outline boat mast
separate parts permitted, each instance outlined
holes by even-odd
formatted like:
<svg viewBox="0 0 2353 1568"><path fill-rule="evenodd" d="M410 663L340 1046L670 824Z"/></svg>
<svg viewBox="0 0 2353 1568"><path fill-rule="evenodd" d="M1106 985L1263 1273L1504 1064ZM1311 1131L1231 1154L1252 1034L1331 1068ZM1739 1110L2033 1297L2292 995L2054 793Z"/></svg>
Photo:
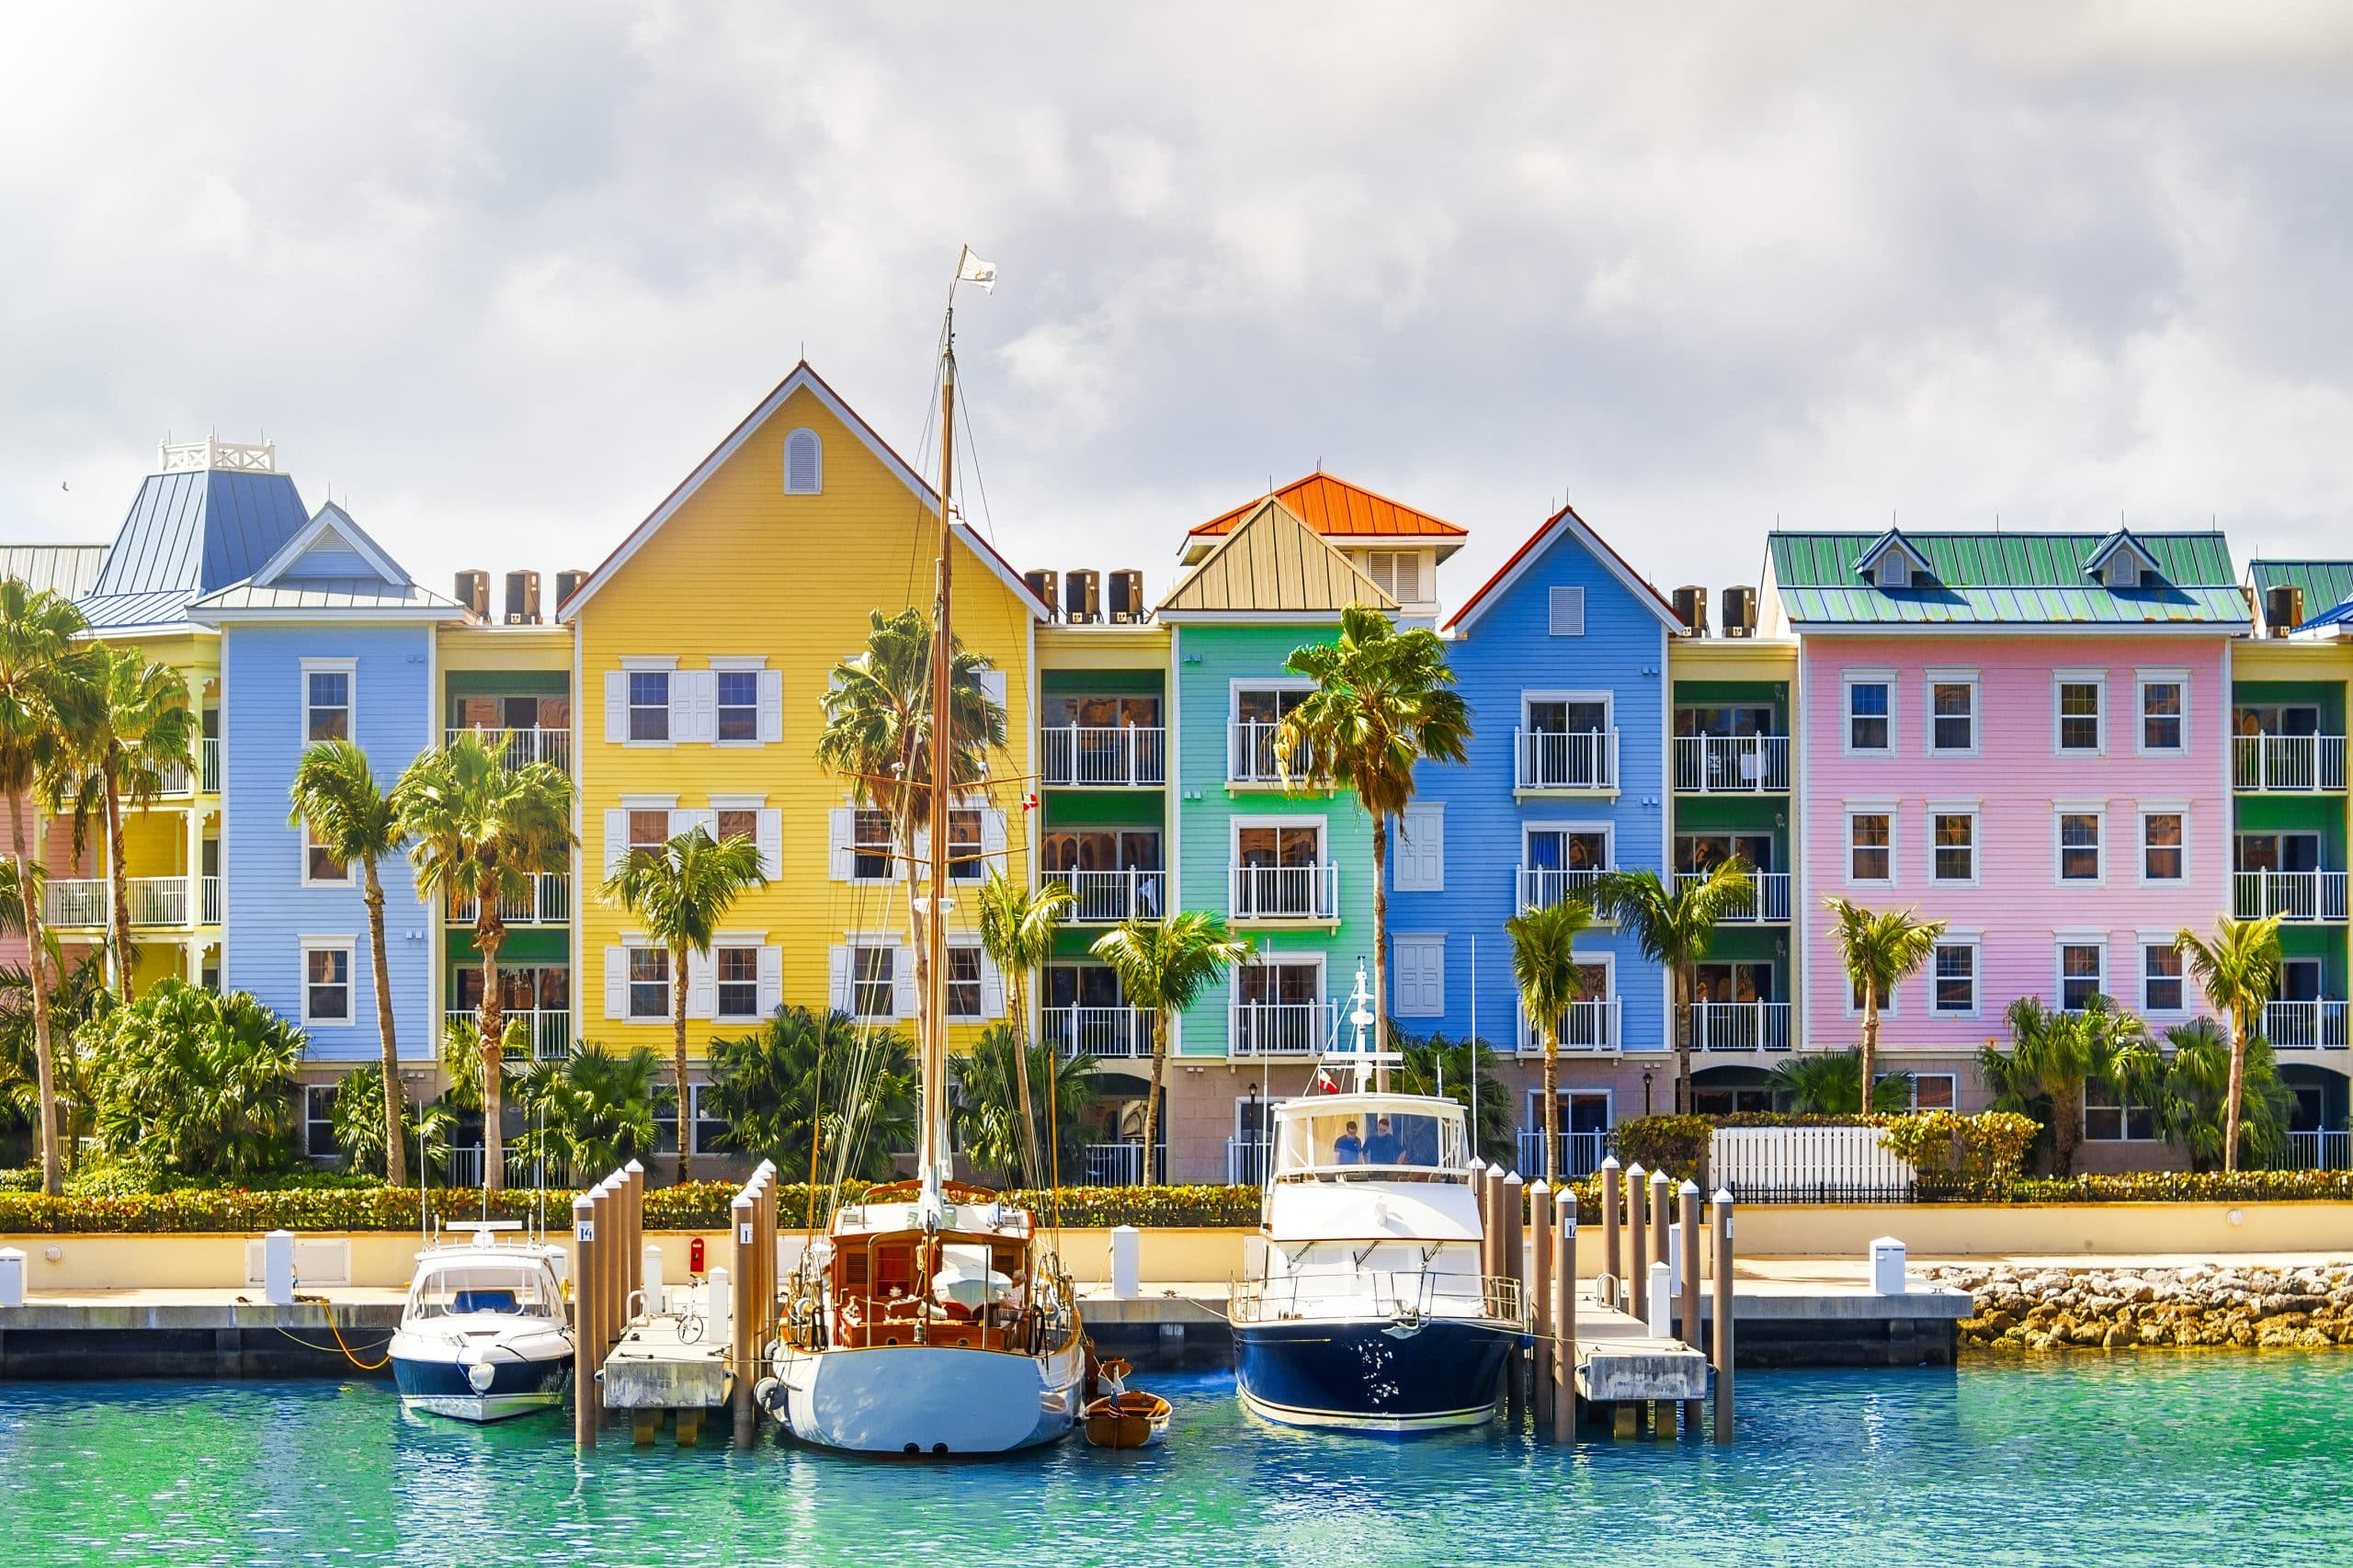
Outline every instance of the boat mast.
<svg viewBox="0 0 2353 1568"><path fill-rule="evenodd" d="M922 1028L922 1126L918 1159L919 1176L926 1193L935 1196L949 1173L949 1149L945 1108L947 982L944 919L953 749L951 677L952 495L955 375L952 286L943 331L936 599L933 615L927 865L928 892L926 925L927 994L924 999Z"/></svg>

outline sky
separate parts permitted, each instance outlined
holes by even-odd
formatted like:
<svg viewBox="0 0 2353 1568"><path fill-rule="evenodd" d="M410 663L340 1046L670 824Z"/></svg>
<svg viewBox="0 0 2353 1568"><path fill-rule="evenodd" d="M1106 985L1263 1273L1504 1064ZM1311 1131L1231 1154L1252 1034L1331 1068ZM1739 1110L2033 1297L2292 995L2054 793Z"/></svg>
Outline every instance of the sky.
<svg viewBox="0 0 2353 1568"><path fill-rule="evenodd" d="M2353 6L2303 3L1597 5L779 6L46 6L12 14L0 97L0 542L110 539L164 437L270 438L313 507L332 495L428 585L459 569L595 565L802 356L911 459L924 447L941 305L961 244L999 265L999 287L960 302L958 345L978 476L965 507L1019 565L1142 567L1156 598L1187 527L1321 466L1472 529L1440 589L1455 604L1564 500L1660 585L1755 581L1768 528L2224 527L2247 555L2352 552Z"/></svg>

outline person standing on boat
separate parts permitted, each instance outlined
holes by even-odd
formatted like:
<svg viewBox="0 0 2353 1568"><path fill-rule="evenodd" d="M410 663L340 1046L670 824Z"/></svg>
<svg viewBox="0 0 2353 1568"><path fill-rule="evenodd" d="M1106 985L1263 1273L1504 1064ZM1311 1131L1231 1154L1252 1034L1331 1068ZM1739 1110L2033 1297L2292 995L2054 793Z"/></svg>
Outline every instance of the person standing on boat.
<svg viewBox="0 0 2353 1568"><path fill-rule="evenodd" d="M1346 1123L1342 1134L1335 1141L1334 1151L1336 1163L1344 1165L1363 1163L1364 1150L1357 1131L1357 1123L1352 1119Z"/></svg>
<svg viewBox="0 0 2353 1568"><path fill-rule="evenodd" d="M1394 1165L1400 1163L1401 1145L1388 1117L1382 1116L1375 1119L1373 1131L1364 1142L1363 1150L1364 1164L1380 1166Z"/></svg>

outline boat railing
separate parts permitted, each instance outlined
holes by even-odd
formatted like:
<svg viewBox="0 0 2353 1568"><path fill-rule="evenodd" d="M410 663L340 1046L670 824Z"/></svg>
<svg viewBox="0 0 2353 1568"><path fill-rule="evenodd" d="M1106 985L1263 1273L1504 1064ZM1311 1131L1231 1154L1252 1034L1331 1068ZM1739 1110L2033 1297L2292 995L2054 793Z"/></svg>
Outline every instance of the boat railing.
<svg viewBox="0 0 2353 1568"><path fill-rule="evenodd" d="M1521 1281L1512 1278L1433 1270L1360 1270L1290 1274L1278 1279L1234 1280L1230 1283L1228 1321L1238 1324L1298 1319L1307 1315L1306 1306L1342 1294L1363 1301L1368 1315L1394 1318L1469 1317L1525 1326L1528 1320Z"/></svg>

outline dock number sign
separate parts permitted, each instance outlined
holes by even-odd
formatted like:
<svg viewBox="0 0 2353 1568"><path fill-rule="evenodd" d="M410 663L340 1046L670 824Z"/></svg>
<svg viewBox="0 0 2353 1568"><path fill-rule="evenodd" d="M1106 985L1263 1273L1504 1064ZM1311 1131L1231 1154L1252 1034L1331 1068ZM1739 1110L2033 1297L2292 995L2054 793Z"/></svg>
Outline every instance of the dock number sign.
<svg viewBox="0 0 2353 1568"><path fill-rule="evenodd" d="M741 1244L747 1246L754 1244L754 1226L748 1222L739 1226L739 1241Z"/></svg>
<svg viewBox="0 0 2353 1568"><path fill-rule="evenodd" d="M583 1244L593 1244L595 1240L595 1226L593 1221L582 1221L576 1224L576 1242Z"/></svg>

